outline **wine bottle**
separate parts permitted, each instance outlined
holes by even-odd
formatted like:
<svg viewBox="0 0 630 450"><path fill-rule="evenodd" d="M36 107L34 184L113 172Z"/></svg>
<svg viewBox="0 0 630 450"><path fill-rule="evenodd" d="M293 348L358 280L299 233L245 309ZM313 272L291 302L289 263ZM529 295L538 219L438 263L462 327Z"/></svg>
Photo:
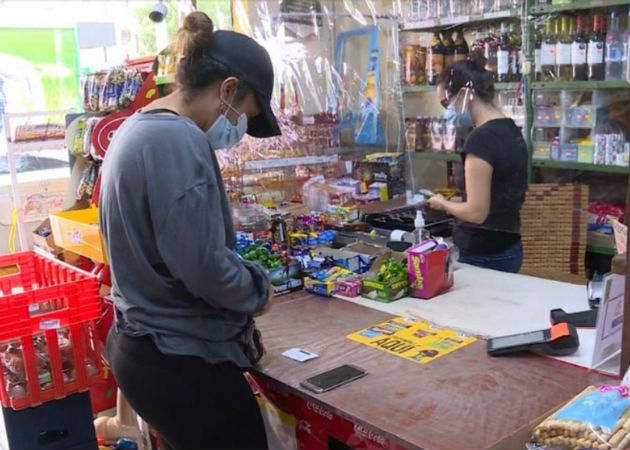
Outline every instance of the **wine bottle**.
<svg viewBox="0 0 630 450"><path fill-rule="evenodd" d="M432 40L428 49L427 62L427 80L429 85L436 85L439 76L444 69L444 47L438 32L435 32L433 36Z"/></svg>
<svg viewBox="0 0 630 450"><path fill-rule="evenodd" d="M570 81L572 78L572 63L571 58L573 41L570 35L569 28L569 16L563 16L560 20L560 31L558 35L558 39L556 45L556 63L557 67L556 71L559 80L566 81Z"/></svg>
<svg viewBox="0 0 630 450"><path fill-rule="evenodd" d="M537 26L535 33L535 51L534 55L535 67L535 81L541 81L542 79L542 33L541 29Z"/></svg>
<svg viewBox="0 0 630 450"><path fill-rule="evenodd" d="M543 81L552 81L557 78L556 71L556 39L554 29L554 21L552 18L548 18L544 40L541 47L541 60L542 64L541 68L542 78Z"/></svg>
<svg viewBox="0 0 630 450"><path fill-rule="evenodd" d="M509 30L510 44L512 48L511 53L511 81L518 82L521 78L521 62L523 61L522 48L522 44L520 34L516 32L516 28L514 23L510 23Z"/></svg>
<svg viewBox="0 0 630 450"><path fill-rule="evenodd" d="M623 49L622 35L619 24L619 14L617 8L612 8L610 15L610 21L607 34L606 33L605 56L605 67L606 69L605 80L622 80L623 68L622 64L624 47Z"/></svg>
<svg viewBox="0 0 630 450"><path fill-rule="evenodd" d="M589 40L587 52L587 61L589 69L589 80L604 80L605 76L604 55L604 43L602 35L602 22L603 18L599 14L595 13L593 20L593 29Z"/></svg>
<svg viewBox="0 0 630 450"><path fill-rule="evenodd" d="M629 6L628 11L627 26L624 35L623 42L624 46L624 50L622 59L623 79L628 79L628 58L630 57L629 53L630 39L630 8Z"/></svg>
<svg viewBox="0 0 630 450"><path fill-rule="evenodd" d="M572 76L573 80L580 81L588 80L589 76L589 71L587 61L587 49L588 43L585 35L583 23L583 16L579 15L578 14L576 22L576 32L572 46L571 52L572 66Z"/></svg>
<svg viewBox="0 0 630 450"><path fill-rule="evenodd" d="M499 82L506 82L510 81L510 54L512 50L507 32L507 27L505 23L501 23L500 34L500 38L497 53L497 78Z"/></svg>

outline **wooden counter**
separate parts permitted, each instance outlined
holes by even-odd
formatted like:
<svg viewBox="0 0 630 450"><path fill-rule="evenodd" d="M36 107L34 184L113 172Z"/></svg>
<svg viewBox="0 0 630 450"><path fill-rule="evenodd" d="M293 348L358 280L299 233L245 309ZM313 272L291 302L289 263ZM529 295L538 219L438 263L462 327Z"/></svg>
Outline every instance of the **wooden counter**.
<svg viewBox="0 0 630 450"><path fill-rule="evenodd" d="M567 401L587 386L601 382L607 378L563 363L532 355L492 358L486 355L484 341L480 341L424 365L416 364L354 342L346 338L348 334L390 318L388 314L343 301L317 297L301 291L275 300L271 312L257 319L267 351L257 374L283 385L302 396L313 398L340 415L367 426L408 449L416 448L425 450L509 448L516 432L521 432L543 415ZM311 376L343 364L354 364L367 369L369 376L327 393L316 396L301 389L298 383ZM300 364L280 355L293 346L318 353L319 359Z"/></svg>

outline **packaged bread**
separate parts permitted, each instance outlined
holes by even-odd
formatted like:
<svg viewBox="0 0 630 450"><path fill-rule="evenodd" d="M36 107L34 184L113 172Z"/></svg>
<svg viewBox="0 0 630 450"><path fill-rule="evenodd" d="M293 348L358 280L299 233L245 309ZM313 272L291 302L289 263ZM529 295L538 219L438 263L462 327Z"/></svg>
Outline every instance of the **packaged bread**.
<svg viewBox="0 0 630 450"><path fill-rule="evenodd" d="M590 387L535 428L532 439L533 443L555 448L572 450L581 449L606 450L630 450L630 400L627 386L604 385L599 388Z"/></svg>

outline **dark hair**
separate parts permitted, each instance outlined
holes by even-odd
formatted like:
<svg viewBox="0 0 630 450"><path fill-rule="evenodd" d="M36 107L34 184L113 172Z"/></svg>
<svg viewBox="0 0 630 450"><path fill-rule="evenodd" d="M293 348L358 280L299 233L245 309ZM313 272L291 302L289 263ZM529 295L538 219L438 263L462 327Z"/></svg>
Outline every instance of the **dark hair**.
<svg viewBox="0 0 630 450"><path fill-rule="evenodd" d="M184 18L183 23L177 32L177 39L175 45L175 52L179 59L176 78L179 86L183 89L187 101L191 100L192 96L217 81L233 76L239 78L238 74L229 67L211 56L211 48L213 40L214 28L213 22L205 13L197 11L189 14ZM244 81L240 80L234 100L239 101L246 97L251 89Z"/></svg>
<svg viewBox="0 0 630 450"><path fill-rule="evenodd" d="M463 87L470 83L475 96L486 103L492 103L495 91L494 86L493 74L486 69L487 59L477 51L471 51L467 59L462 61L458 61L452 64L441 73L438 80L438 85L443 85L450 98L455 97Z"/></svg>

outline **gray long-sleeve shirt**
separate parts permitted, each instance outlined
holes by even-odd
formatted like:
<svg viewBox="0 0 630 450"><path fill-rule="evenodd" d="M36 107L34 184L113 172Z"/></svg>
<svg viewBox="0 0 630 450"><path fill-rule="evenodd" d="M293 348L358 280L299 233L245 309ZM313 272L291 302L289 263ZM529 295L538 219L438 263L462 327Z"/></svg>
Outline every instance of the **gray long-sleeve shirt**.
<svg viewBox="0 0 630 450"><path fill-rule="evenodd" d="M231 211L216 158L204 134L190 119L170 114L148 114L136 113L119 128L109 148L103 169L100 203L100 223L112 272L113 296L119 330L131 336L150 335L159 349L166 354L199 356L209 363L232 362L241 367L250 366L239 339L249 317L263 308L268 296L269 282L266 273L259 266L240 260L232 250L235 239Z"/></svg>

